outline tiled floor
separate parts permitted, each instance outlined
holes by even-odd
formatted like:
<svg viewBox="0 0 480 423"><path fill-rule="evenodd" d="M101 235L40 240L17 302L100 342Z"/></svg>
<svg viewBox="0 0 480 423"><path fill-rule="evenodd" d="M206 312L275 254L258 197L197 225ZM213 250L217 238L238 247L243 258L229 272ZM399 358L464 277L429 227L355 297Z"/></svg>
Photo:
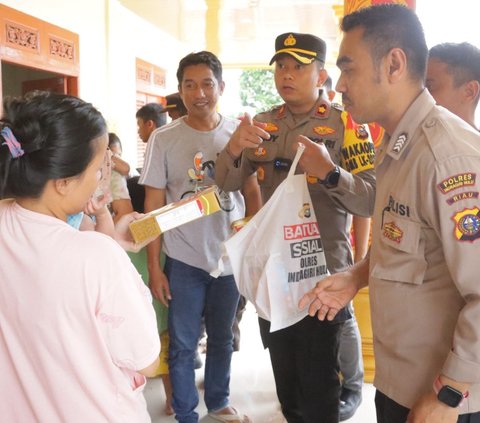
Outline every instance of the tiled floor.
<svg viewBox="0 0 480 423"><path fill-rule="evenodd" d="M241 323L242 338L241 343L241 351L234 353L232 364L231 391L231 403L242 412L248 415L254 423L285 423L275 393L274 382L268 355L261 345L256 315L253 308L249 303ZM166 416L163 411L165 401L165 397L161 379L150 379L145 391L148 407L153 423L166 423L175 422L175 418ZM366 384L363 391L363 401L355 416L346 422L350 423L375 423L374 401L374 389L372 385ZM199 388L200 398L200 403L197 410L200 416L200 423L214 423L207 415L206 407L203 401L203 391ZM197 386L201 386L203 378L203 368L196 371ZM318 423L322 423L320 417Z"/></svg>

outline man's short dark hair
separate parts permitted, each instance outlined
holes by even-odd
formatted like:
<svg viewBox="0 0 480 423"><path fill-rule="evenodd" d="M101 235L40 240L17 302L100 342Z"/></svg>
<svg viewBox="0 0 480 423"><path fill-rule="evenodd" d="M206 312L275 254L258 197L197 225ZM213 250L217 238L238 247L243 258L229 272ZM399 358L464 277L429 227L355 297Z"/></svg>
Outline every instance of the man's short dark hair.
<svg viewBox="0 0 480 423"><path fill-rule="evenodd" d="M341 26L342 32L348 32L359 27L363 28L363 40L370 46L370 50L374 63L378 67L381 61L392 48L399 48L403 50L407 58L408 69L413 78L424 81L425 76L428 51L422 26L414 11L404 6L397 4L385 4L363 8L344 17Z"/></svg>
<svg viewBox="0 0 480 423"><path fill-rule="evenodd" d="M203 51L196 53L191 53L181 59L177 72L177 79L180 86L183 80L184 72L185 68L189 66L203 64L208 66L212 71L215 77L219 83L222 82L222 65L219 59L212 53L208 51Z"/></svg>
<svg viewBox="0 0 480 423"><path fill-rule="evenodd" d="M148 103L143 106L137 111L136 116L137 118L141 118L144 121L152 120L155 124L157 128L158 128L166 124L166 120L165 109L161 104L157 103Z"/></svg>
<svg viewBox="0 0 480 423"><path fill-rule="evenodd" d="M458 87L466 82L474 80L478 81L480 84L480 49L467 42L460 43L445 43L439 44L431 48L429 52L429 59L434 58L446 64L448 72L452 75L455 87Z"/></svg>

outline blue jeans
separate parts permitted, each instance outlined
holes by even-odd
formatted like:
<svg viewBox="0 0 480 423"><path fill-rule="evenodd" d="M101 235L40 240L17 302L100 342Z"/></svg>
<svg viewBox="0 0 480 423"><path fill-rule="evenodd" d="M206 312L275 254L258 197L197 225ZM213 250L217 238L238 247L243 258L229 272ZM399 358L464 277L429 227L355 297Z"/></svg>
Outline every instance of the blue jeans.
<svg viewBox="0 0 480 423"><path fill-rule="evenodd" d="M169 334L170 338L169 361L169 368L173 391L173 399L172 404L178 421L182 423L198 423L198 415L195 411L199 399L195 384L194 357L197 347L202 315L204 315L207 335L207 350L205 368L205 402L209 412L217 411L229 405L230 364L233 351L233 338L232 327L239 298L239 294L233 276L214 278L205 271L188 265L180 261L167 257L165 264L165 273L169 281L172 298L169 307Z"/></svg>

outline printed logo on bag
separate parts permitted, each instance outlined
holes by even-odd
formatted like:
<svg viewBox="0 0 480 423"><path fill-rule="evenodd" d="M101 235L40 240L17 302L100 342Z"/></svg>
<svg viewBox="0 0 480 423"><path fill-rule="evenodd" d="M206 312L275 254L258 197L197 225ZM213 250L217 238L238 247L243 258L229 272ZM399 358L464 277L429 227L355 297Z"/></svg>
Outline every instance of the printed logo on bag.
<svg viewBox="0 0 480 423"><path fill-rule="evenodd" d="M323 253L324 251L317 222L310 222L306 223L288 226L284 226L284 239L298 241L290 244L290 254L292 258L300 258L300 271L288 272L288 282L299 282L304 279L321 276L327 273L326 265L318 265L318 260L316 254ZM305 205L302 210L306 208Z"/></svg>
<svg viewBox="0 0 480 423"><path fill-rule="evenodd" d="M303 207L300 210L298 214L300 218L309 218L311 215L311 211L310 207L311 207L309 203L304 203Z"/></svg>
<svg viewBox="0 0 480 423"><path fill-rule="evenodd" d="M385 223L383 227L383 235L388 239L399 244L401 241L403 237L403 232L393 221L391 222Z"/></svg>
<svg viewBox="0 0 480 423"><path fill-rule="evenodd" d="M273 132L277 132L279 128L278 127L278 126L273 123L269 122L267 124L266 122L266 127L264 129L265 131L270 133Z"/></svg>
<svg viewBox="0 0 480 423"><path fill-rule="evenodd" d="M317 222L306 222L308 223L299 224L288 226L284 226L284 240L293 240L311 237L320 236L319 226Z"/></svg>
<svg viewBox="0 0 480 423"><path fill-rule="evenodd" d="M457 240L462 241L468 241L472 242L480 237L480 221L479 214L480 210L477 206L473 208L467 208L462 211L455 214L452 219L455 223L454 235Z"/></svg>
<svg viewBox="0 0 480 423"><path fill-rule="evenodd" d="M443 194L446 194L453 190L464 187L469 186L475 185L476 179L476 173L470 172L465 172L465 173L454 175L447 178L440 182L437 186Z"/></svg>
<svg viewBox="0 0 480 423"><path fill-rule="evenodd" d="M332 128L327 126L318 126L313 128L313 131L319 135L327 135L332 134L336 132L335 129Z"/></svg>
<svg viewBox="0 0 480 423"><path fill-rule="evenodd" d="M451 205L458 202L458 201L471 199L474 198L478 198L479 196L479 192L469 191L467 192L463 192L455 195L451 197L446 200L447 204Z"/></svg>

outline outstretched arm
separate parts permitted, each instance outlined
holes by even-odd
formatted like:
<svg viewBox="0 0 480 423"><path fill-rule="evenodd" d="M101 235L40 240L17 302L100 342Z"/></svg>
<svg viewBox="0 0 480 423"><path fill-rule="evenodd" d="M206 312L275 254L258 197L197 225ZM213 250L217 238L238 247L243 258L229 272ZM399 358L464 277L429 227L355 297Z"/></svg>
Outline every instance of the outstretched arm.
<svg viewBox="0 0 480 423"><path fill-rule="evenodd" d="M342 308L346 307L360 289L368 285L369 265L369 254L365 259L344 272L337 273L333 275L329 276L317 283L316 287L303 296L299 303L299 309L308 306L308 314L313 317L317 314L319 320L333 320L336 315Z"/></svg>

